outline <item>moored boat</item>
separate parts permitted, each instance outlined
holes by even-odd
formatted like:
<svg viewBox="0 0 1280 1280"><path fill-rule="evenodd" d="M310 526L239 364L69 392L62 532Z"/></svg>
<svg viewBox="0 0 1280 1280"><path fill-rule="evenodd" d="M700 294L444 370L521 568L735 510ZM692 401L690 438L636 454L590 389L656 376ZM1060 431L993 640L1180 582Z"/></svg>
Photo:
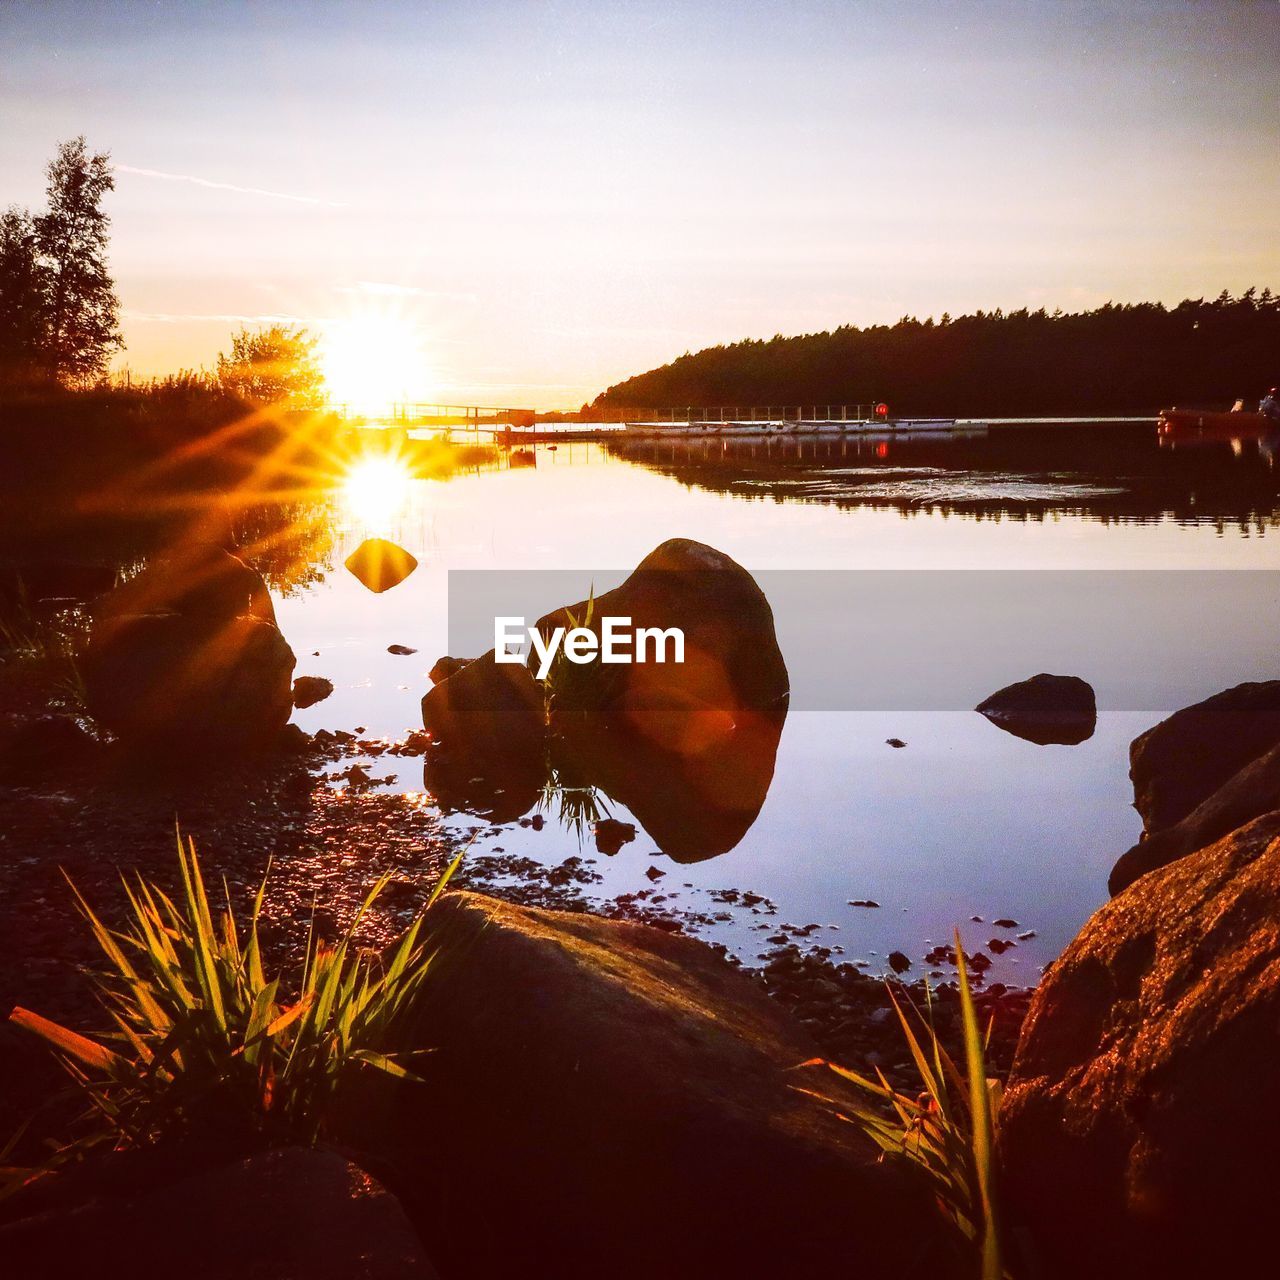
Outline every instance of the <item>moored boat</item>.
<svg viewBox="0 0 1280 1280"><path fill-rule="evenodd" d="M1174 435L1193 432L1212 433L1227 437L1256 434L1260 432L1276 430L1280 425L1280 421L1262 413L1236 409L1228 411L1188 410L1173 408L1161 411L1158 421L1158 429L1161 435Z"/></svg>

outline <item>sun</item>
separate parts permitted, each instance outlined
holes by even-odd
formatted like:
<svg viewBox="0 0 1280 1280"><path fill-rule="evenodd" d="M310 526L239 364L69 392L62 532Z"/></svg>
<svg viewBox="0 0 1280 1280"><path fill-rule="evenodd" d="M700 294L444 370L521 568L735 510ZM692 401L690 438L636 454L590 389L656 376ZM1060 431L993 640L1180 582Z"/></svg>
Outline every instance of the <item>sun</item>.
<svg viewBox="0 0 1280 1280"><path fill-rule="evenodd" d="M358 415L373 416L389 413L395 403L424 399L430 379L422 330L408 317L382 312L367 312L334 320L324 326L319 352L329 402Z"/></svg>

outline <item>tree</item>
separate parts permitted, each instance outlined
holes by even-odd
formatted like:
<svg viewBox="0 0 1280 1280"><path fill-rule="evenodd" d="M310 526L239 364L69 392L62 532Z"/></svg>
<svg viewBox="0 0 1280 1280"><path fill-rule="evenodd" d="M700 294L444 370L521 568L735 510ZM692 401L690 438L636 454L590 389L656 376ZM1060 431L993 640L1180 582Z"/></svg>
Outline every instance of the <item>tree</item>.
<svg viewBox="0 0 1280 1280"><path fill-rule="evenodd" d="M233 334L230 352L218 355L217 378L221 389L250 403L261 404L273 403L299 407L311 406L318 399L323 377L316 354L317 339L304 328L275 324L255 331L244 328Z"/></svg>
<svg viewBox="0 0 1280 1280"><path fill-rule="evenodd" d="M53 378L61 382L84 383L103 373L111 354L123 345L118 326L118 302L106 261L109 219L101 206L104 195L115 187L107 153L89 153L83 136L61 144L47 170L48 211L33 220L43 274L44 318L42 343L45 366Z"/></svg>
<svg viewBox="0 0 1280 1280"><path fill-rule="evenodd" d="M0 214L0 384L26 382L35 376L43 360L44 277L38 254L36 229L33 218L24 210L12 207Z"/></svg>

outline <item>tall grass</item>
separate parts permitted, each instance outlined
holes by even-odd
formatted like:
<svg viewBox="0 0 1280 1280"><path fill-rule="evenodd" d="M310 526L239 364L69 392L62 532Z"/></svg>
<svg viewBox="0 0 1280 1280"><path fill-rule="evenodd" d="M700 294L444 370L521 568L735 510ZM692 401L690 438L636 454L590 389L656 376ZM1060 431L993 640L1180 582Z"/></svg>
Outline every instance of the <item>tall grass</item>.
<svg viewBox="0 0 1280 1280"><path fill-rule="evenodd" d="M121 931L108 929L72 885L78 906L107 962L96 983L115 1032L95 1040L20 1007L10 1019L48 1043L88 1103L83 1134L65 1149L77 1152L101 1143L127 1148L195 1134L250 1134L273 1140L313 1143L324 1134L334 1099L354 1071L374 1070L409 1081L419 1078L392 1048L398 1023L428 976L432 958L421 936L425 911L438 898L466 851L460 853L436 884L424 908L387 956L363 950L354 943L356 930L387 884L387 875L377 881L341 938L329 945L318 936L313 919L300 968L291 982L266 975L259 938L259 924L267 880L259 888L243 928L236 921L229 899L215 919L193 842L177 835L182 890L176 902L144 879L125 885L129 918Z"/></svg>
<svg viewBox="0 0 1280 1280"><path fill-rule="evenodd" d="M955 936L964 1060L961 1068L942 1045L933 1024L931 997L924 1016L913 1005L906 1009L890 988L890 996L922 1088L917 1097L897 1091L878 1068L874 1080L841 1066L816 1060L806 1065L825 1065L874 1101L849 1107L841 1099L841 1114L881 1148L885 1158L903 1161L927 1182L943 1215L955 1231L957 1247L973 1261L973 1272L984 1280L1010 1280L999 1204L996 1161L997 1120L1002 1091L1001 1081L987 1077L985 1058L986 1038L979 1025L958 930Z"/></svg>

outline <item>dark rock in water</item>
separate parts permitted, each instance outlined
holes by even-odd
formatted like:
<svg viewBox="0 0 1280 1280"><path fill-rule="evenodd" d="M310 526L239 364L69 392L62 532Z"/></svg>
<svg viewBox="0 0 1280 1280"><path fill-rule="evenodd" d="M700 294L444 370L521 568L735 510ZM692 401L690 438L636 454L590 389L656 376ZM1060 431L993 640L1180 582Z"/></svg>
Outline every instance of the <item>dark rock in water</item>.
<svg viewBox="0 0 1280 1280"><path fill-rule="evenodd" d="M848 905L857 907L868 908L874 908L878 909L880 905L877 901L868 899L863 899L859 900L848 900Z"/></svg>
<svg viewBox="0 0 1280 1280"><path fill-rule="evenodd" d="M494 821L511 821L535 805L547 776L547 725L542 691L523 664L497 663L492 650L427 691L421 702L424 725L433 742L424 767L425 786L445 807L491 814Z"/></svg>
<svg viewBox="0 0 1280 1280"><path fill-rule="evenodd" d="M1007 917L997 919L992 922L995 927L1010 929L1015 929L1019 927L1017 921Z"/></svg>
<svg viewBox="0 0 1280 1280"><path fill-rule="evenodd" d="M789 693L789 676L777 642L771 606L751 575L728 556L708 546L685 539L671 539L646 556L621 586L593 600L590 628L599 634L603 617L630 617L633 631L642 628L679 628L685 636L684 662L639 662L610 669L598 663L588 669L601 672L602 691L598 703L588 708L626 721L632 728L670 750L689 746L692 735L706 736L732 724L741 712L770 710ZM542 617L536 626L547 636L556 626L571 626L570 615L583 626L589 605L585 600ZM557 705L559 710L580 710L584 707Z"/></svg>
<svg viewBox="0 0 1280 1280"><path fill-rule="evenodd" d="M1131 848L1116 862L1107 885L1113 895L1119 893L1148 871L1164 866L1221 838L1256 818L1280 809L1280 745L1249 763L1179 822L1157 832Z"/></svg>
<svg viewBox="0 0 1280 1280"><path fill-rule="evenodd" d="M736 846L757 818L770 786L787 704L785 698L766 712L740 711L731 726L691 742L686 750L667 749L625 722L610 722L605 716L553 714L552 758L562 782L596 787L629 810L665 855L685 864L721 855Z"/></svg>
<svg viewBox="0 0 1280 1280"><path fill-rule="evenodd" d="M0 716L0 782L20 783L46 780L62 771L83 763L96 749L98 745L73 716L60 714L23 715L14 713Z"/></svg>
<svg viewBox="0 0 1280 1280"><path fill-rule="evenodd" d="M397 656L408 656L417 653L417 649L399 644L393 644L388 646L387 653Z"/></svg>
<svg viewBox="0 0 1280 1280"><path fill-rule="evenodd" d="M299 709L305 709L327 698L332 694L334 686L327 678L312 676L299 676L293 682L293 705Z"/></svg>
<svg viewBox="0 0 1280 1280"><path fill-rule="evenodd" d="M1096 727L1096 701L1093 689L1087 682L1077 677L1041 673L1028 679L1010 685L989 696L975 708L995 725L1016 736L1040 745L1075 745L1091 737Z"/></svg>
<svg viewBox="0 0 1280 1280"><path fill-rule="evenodd" d="M997 938L993 938L988 941L988 947L992 952L998 956L1010 949L1016 947L1016 942L1012 940Z"/></svg>
<svg viewBox="0 0 1280 1280"><path fill-rule="evenodd" d="M656 866L650 865L645 872L647 878L655 882L660 879L665 877L666 873Z"/></svg>
<svg viewBox="0 0 1280 1280"><path fill-rule="evenodd" d="M912 965L910 958L903 952L895 950L889 953L887 958L888 962L894 973L899 974L903 973L910 969Z"/></svg>
<svg viewBox="0 0 1280 1280"><path fill-rule="evenodd" d="M119 617L97 628L81 665L87 707L96 721L132 747L184 754L206 754L267 748L278 738L292 711L293 652L273 624L248 616L237 617L211 629L203 619L169 613Z"/></svg>
<svg viewBox="0 0 1280 1280"><path fill-rule="evenodd" d="M623 845L634 840L636 836L636 829L634 824L607 817L591 825L596 848L600 853L611 856L619 852Z"/></svg>
<svg viewBox="0 0 1280 1280"><path fill-rule="evenodd" d="M1095 914L1041 981L1031 1003L1001 1111L1001 1156L1013 1220L1029 1227L1045 1275L1064 1277L1205 1276L1251 1275L1274 1250L1275 1153L1280 1147L1280 1115L1266 1092L1280 1054L1280 940L1275 903L1280 900L1280 814L1272 813L1191 855L1146 874Z"/></svg>
<svg viewBox="0 0 1280 1280"><path fill-rule="evenodd" d="M95 620L100 626L114 618L171 612L202 621L210 629L247 615L275 625L276 619L268 588L260 574L235 556L215 544L196 542L175 547L148 563L142 571L99 600L94 609Z"/></svg>
<svg viewBox="0 0 1280 1280"><path fill-rule="evenodd" d="M459 1280L526 1274L532 1259L553 1260L549 1270L565 1280L601 1277L787 1276L843 1274L853 1257L860 1278L953 1277L960 1271L927 1188L799 1086L849 1099L833 1072L795 1068L815 1053L805 1034L763 991L702 942L645 926L584 915L525 909L462 892L442 898L428 927L439 957L419 1007L420 1029L405 1043L435 1050L422 1060L429 1087L394 1087L368 1073L368 1084L387 1104L360 1108L358 1142L386 1161L387 1177L423 1210L418 1226L443 1273Z"/></svg>
<svg viewBox="0 0 1280 1280"><path fill-rule="evenodd" d="M893 737L886 740L886 744L896 749L901 749L906 747L907 743L899 738Z"/></svg>
<svg viewBox="0 0 1280 1280"><path fill-rule="evenodd" d="M374 593L382 593L398 585L414 572L419 564L416 558L405 549L385 539L376 538L364 541L346 560L345 566L361 583Z"/></svg>
<svg viewBox="0 0 1280 1280"><path fill-rule="evenodd" d="M1143 819L1148 835L1168 828L1184 818L1248 763L1280 743L1280 680L1241 684L1175 713L1134 740L1130 748L1130 775L1134 788L1134 805Z"/></svg>
<svg viewBox="0 0 1280 1280"><path fill-rule="evenodd" d="M34 1277L93 1276L102 1280L134 1280L139 1271L139 1241L158 1257L180 1258L183 1280L223 1280L231 1276L308 1280L431 1280L436 1275L398 1201L366 1173L337 1154L295 1147L264 1151L241 1161L201 1167L182 1155L153 1149L112 1155L40 1190L40 1202L29 1214L0 1227L0 1251L7 1275Z"/></svg>
<svg viewBox="0 0 1280 1280"><path fill-rule="evenodd" d="M443 656L436 661L429 673L429 678L433 684L438 684L451 677L473 660Z"/></svg>
<svg viewBox="0 0 1280 1280"><path fill-rule="evenodd" d="M545 763L546 719L542 691L523 664L498 663L492 650L427 691L421 701L423 722L436 744L442 744L451 756L470 758L481 764L492 760L528 761L531 757Z"/></svg>

